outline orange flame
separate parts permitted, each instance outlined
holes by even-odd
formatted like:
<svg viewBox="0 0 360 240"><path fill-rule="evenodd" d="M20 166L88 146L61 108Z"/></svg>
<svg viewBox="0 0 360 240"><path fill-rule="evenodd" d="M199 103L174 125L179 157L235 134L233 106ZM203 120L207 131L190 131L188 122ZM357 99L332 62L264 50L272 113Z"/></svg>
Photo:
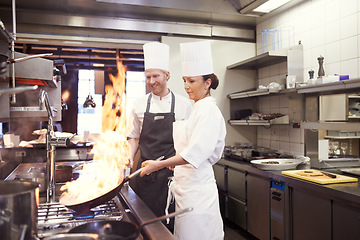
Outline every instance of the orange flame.
<svg viewBox="0 0 360 240"><path fill-rule="evenodd" d="M65 205L72 205L82 203L91 200L109 192L120 184L124 177L124 169L129 163L130 146L128 145L126 135L126 105L125 82L125 68L120 60L117 63L118 74L115 76L109 73L109 77L112 82L112 86L108 84L105 88L105 99L102 111L102 132L91 151L94 156L91 164L84 164L80 177L76 181L67 182L60 190L64 192L61 194L59 202Z"/></svg>

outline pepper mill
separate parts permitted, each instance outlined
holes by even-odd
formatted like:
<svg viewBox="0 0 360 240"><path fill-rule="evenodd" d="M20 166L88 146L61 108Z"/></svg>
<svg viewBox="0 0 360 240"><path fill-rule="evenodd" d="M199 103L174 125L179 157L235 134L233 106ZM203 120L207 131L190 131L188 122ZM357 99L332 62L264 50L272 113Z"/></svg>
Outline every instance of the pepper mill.
<svg viewBox="0 0 360 240"><path fill-rule="evenodd" d="M325 76L324 68L323 67L323 63L324 57L320 56L318 59L317 57L319 65L318 76L319 77Z"/></svg>

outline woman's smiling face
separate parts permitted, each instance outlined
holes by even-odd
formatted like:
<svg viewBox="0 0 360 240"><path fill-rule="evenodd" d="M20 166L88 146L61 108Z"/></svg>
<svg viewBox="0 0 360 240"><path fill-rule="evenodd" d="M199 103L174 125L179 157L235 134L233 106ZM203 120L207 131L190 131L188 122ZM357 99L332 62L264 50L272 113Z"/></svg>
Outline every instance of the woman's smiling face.
<svg viewBox="0 0 360 240"><path fill-rule="evenodd" d="M203 99L204 97L208 96L209 92L209 88L211 84L211 80L209 79L208 78L205 82L202 76L192 76L190 77L183 77L185 90L189 96L190 99L195 101L196 102L199 100Z"/></svg>

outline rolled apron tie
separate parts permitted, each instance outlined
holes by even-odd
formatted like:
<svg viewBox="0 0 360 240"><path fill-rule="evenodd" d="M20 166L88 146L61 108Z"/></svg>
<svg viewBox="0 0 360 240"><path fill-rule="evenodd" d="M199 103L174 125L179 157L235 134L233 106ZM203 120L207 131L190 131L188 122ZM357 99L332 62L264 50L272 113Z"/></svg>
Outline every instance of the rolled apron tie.
<svg viewBox="0 0 360 240"><path fill-rule="evenodd" d="M169 213L169 209L170 205L174 200L174 195L172 191L173 191L174 184L173 177L169 177L168 186L168 191L167 202L165 210L165 215L168 215ZM170 222L170 218L166 218L166 224L169 224Z"/></svg>

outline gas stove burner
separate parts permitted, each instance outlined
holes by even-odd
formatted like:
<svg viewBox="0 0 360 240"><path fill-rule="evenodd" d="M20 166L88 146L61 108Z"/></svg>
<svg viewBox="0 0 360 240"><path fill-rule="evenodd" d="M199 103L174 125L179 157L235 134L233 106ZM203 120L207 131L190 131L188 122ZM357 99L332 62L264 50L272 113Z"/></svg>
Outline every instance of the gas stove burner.
<svg viewBox="0 0 360 240"><path fill-rule="evenodd" d="M94 218L95 214L96 213L89 211L91 212L74 212L73 214L73 218L76 219L90 219Z"/></svg>
<svg viewBox="0 0 360 240"><path fill-rule="evenodd" d="M85 223L94 221L103 220L112 220L119 221L123 219L123 215L114 200L109 201L92 209L86 211L76 212L65 207L65 206L58 203L50 203L40 204L38 210L38 232L39 236L45 237L53 234L66 233L72 228Z"/></svg>

